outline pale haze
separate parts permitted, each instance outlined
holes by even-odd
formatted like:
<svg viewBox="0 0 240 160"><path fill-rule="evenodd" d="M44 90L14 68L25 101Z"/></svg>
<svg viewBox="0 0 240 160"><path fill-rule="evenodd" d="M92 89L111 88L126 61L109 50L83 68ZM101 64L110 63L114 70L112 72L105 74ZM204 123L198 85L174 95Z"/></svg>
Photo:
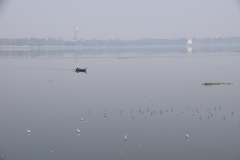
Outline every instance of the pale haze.
<svg viewBox="0 0 240 160"><path fill-rule="evenodd" d="M0 37L9 38L29 38L33 37L38 38L63 38L70 41L74 35L75 26L79 26L79 36L84 39L114 39L118 38L127 40L128 39L132 40L144 38L166 38L170 39L181 38L190 38L194 37L201 38L209 37L211 38L216 36L223 37L240 36L240 5L238 1L234 0L170 0L166 1L158 0L123 0L119 1L109 0L71 0L67 1L59 0L41 0L37 1L29 0L14 0L0 1Z"/></svg>

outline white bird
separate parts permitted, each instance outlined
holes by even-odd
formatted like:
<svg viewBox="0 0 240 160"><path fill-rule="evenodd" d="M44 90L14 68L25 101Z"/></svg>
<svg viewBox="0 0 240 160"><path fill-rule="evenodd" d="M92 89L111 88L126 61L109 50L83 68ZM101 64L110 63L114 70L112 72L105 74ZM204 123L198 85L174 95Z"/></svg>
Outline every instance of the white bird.
<svg viewBox="0 0 240 160"><path fill-rule="evenodd" d="M77 131L79 135L80 131L77 127Z"/></svg>
<svg viewBox="0 0 240 160"><path fill-rule="evenodd" d="M27 129L27 133L30 134L31 134L31 131Z"/></svg>
<svg viewBox="0 0 240 160"><path fill-rule="evenodd" d="M186 135L186 140L188 140L189 139L189 135L187 133Z"/></svg>
<svg viewBox="0 0 240 160"><path fill-rule="evenodd" d="M124 141L125 140L126 142L127 138L127 135L126 133Z"/></svg>
<svg viewBox="0 0 240 160"><path fill-rule="evenodd" d="M84 121L82 117L81 120L82 121Z"/></svg>

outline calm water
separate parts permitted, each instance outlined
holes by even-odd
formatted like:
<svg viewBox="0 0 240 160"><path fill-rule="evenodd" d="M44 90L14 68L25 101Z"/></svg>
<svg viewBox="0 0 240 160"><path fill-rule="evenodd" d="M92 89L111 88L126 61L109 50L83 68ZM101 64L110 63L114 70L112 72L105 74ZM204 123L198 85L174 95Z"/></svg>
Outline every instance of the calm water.
<svg viewBox="0 0 240 160"><path fill-rule="evenodd" d="M90 56L68 53L58 56L51 56L41 53L34 57L24 56L16 57L5 53L0 59L0 73L1 77L0 90L0 160L29 159L41 160L46 159L58 159L62 160L71 159L75 160L84 159L133 159L196 160L213 160L240 159L240 60L240 54L235 52L222 52L218 54L212 52L202 53L165 53L151 55L125 52L116 54L103 54ZM223 85L206 87L201 84L207 82L220 82L234 83L230 85ZM83 73L77 75L73 70L78 61L82 69L87 67L87 74ZM26 134L28 129L32 131L31 135ZM82 131L78 136L77 128ZM123 141L126 133L127 140ZM186 141L186 134L190 136Z"/></svg>

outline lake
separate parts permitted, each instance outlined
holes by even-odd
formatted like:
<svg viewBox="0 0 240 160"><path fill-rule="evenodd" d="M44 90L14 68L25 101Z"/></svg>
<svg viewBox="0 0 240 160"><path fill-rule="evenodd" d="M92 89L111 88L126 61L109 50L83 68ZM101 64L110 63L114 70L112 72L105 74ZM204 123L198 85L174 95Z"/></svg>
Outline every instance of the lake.
<svg viewBox="0 0 240 160"><path fill-rule="evenodd" d="M77 51L55 51L54 53L45 51L0 51L0 73L1 77L0 90L0 155L0 160L29 159L41 160L46 159L71 160L88 159L113 159L117 160L136 159L140 160L144 159L153 160L157 159L172 160L180 159L189 160L213 160L240 159L240 71L240 53L232 51L202 51L195 52L188 50L161 52L161 48L156 50L140 49L134 50L96 50L78 53ZM230 85L221 85L203 86L204 82L218 82L233 83ZM78 63L82 69L87 67L87 73L81 72L77 74L73 71ZM77 127L81 131L78 135ZM31 131L29 135L27 129Z"/></svg>

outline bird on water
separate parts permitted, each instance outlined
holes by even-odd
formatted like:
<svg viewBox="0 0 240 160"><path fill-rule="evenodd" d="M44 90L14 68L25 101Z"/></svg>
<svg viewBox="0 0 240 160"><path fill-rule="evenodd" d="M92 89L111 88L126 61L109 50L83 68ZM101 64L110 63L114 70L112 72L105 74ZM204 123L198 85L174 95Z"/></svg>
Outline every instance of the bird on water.
<svg viewBox="0 0 240 160"><path fill-rule="evenodd" d="M31 131L27 129L27 132L30 136L31 132Z"/></svg>

